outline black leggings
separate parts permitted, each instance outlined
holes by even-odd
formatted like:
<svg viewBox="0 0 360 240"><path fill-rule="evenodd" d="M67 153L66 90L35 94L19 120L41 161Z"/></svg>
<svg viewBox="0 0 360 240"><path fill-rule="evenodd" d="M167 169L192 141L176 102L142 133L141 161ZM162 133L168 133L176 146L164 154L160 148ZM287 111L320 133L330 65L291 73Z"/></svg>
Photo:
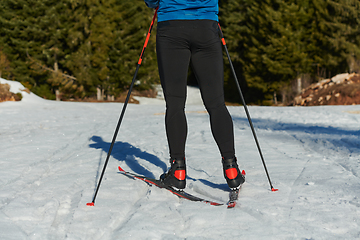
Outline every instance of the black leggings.
<svg viewBox="0 0 360 240"><path fill-rule="evenodd" d="M223 86L223 61L222 48L218 32L218 26L216 21L206 20L173 20L173 21L158 22L157 37L157 53L159 72L166 103L166 113L165 120L166 130L170 153L171 158L185 158L185 145L187 134L187 123L185 114L186 90L188 69L190 61L194 73L197 79L200 89L203 102L210 116L211 131L223 158L231 158L235 156L234 143L233 123L230 115L225 105Z"/></svg>

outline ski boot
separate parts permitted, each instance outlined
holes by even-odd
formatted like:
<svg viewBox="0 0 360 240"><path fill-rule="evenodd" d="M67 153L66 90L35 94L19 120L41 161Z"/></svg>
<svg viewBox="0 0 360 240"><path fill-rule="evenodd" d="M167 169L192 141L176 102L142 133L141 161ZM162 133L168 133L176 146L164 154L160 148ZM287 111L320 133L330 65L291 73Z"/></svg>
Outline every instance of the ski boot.
<svg viewBox="0 0 360 240"><path fill-rule="evenodd" d="M227 159L222 158L223 170L224 176L227 182L227 183L231 190L236 190L240 188L241 184L243 184L245 181L245 177L241 174L239 169L238 166L236 157Z"/></svg>
<svg viewBox="0 0 360 240"><path fill-rule="evenodd" d="M179 191L184 189L186 185L186 167L185 158L181 159L170 159L171 168L170 168L168 172L161 175L160 179L165 185L173 187L175 190L179 190Z"/></svg>

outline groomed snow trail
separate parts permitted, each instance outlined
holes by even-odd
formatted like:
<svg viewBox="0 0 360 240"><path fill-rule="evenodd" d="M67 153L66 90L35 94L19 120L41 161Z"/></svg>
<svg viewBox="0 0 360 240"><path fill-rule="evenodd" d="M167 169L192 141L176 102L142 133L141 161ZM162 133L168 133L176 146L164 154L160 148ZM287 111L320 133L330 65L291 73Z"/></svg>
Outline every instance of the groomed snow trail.
<svg viewBox="0 0 360 240"><path fill-rule="evenodd" d="M360 239L360 134L359 130L360 106L288 107L249 107L256 131L274 187L279 188L279 192L271 192L252 134L242 107L229 107L234 123L237 156L242 169L246 169L247 177L240 194L238 206L232 210L179 199L166 191L130 179L118 173L117 166L122 166L125 170L151 177L158 177L168 167L168 151L164 125L164 105L146 101L139 105L129 104L117 139L94 207L85 206L92 199L122 107L121 103L76 103L47 101L27 96L22 102L0 102L0 239L262 239ZM208 116L201 105L193 104L186 107L189 127L187 146L188 191L218 201L226 201L228 192L222 173L220 156L210 131Z"/></svg>

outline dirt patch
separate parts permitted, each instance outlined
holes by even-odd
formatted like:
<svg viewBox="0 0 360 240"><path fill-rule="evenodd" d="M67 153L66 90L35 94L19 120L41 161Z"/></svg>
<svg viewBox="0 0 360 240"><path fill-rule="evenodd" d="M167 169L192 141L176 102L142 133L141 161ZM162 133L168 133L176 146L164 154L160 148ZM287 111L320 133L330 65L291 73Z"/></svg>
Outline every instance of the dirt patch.
<svg viewBox="0 0 360 240"><path fill-rule="evenodd" d="M331 105L351 105L360 104L360 74L340 74L330 79L326 79L319 82L311 85L307 88L303 90L301 94L296 97L291 105L298 106L308 106Z"/></svg>
<svg viewBox="0 0 360 240"><path fill-rule="evenodd" d="M346 111L347 113L354 114L360 114L360 111Z"/></svg>
<svg viewBox="0 0 360 240"><path fill-rule="evenodd" d="M9 101L20 101L22 99L22 95L19 93L15 94L9 91L10 89L10 85L8 84L1 84L0 82L0 102Z"/></svg>

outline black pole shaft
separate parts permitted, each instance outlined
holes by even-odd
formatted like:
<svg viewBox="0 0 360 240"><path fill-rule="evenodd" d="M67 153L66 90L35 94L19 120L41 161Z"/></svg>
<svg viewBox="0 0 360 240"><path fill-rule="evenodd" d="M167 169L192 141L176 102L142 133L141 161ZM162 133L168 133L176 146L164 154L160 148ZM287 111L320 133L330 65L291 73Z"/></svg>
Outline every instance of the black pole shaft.
<svg viewBox="0 0 360 240"><path fill-rule="evenodd" d="M112 140L107 156L105 162L95 193L93 199L91 203L87 203L88 206L93 206L96 198L103 178L108 162L110 158L113 147L119 131L121 123L123 119L125 112L126 108L128 104L133 87L138 73L138 71L141 65L143 56L149 40L154 23L157 15L157 10L159 9L156 9L150 26L147 35L142 51L140 55L134 75L129 89L127 95L127 96L122 109L114 134Z"/></svg>
<svg viewBox="0 0 360 240"><path fill-rule="evenodd" d="M221 28L220 24L219 23L219 27L222 43L223 45L227 56L229 61L230 67L236 83L240 96L242 102L248 119L252 132L253 135L262 161L267 177L272 191L277 191L272 185L268 171L265 162L260 146L254 127L244 98L243 95L239 82L230 57L226 44Z"/></svg>

